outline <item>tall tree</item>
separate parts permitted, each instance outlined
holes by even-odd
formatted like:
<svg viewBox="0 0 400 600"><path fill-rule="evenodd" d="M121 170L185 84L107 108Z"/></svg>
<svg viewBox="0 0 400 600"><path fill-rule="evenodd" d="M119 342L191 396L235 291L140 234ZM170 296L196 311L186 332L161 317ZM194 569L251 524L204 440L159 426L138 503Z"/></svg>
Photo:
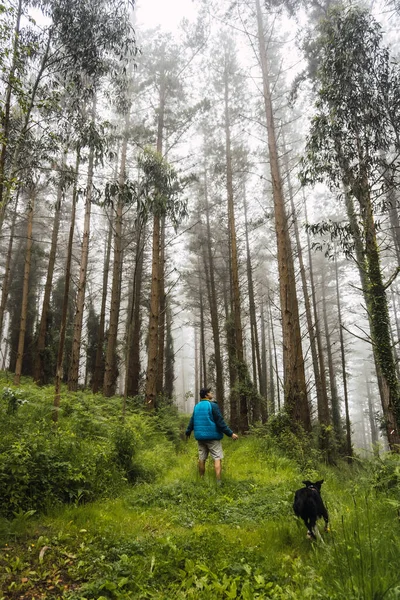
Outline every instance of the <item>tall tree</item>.
<svg viewBox="0 0 400 600"><path fill-rule="evenodd" d="M68 389L75 392L78 388L79 378L79 370L83 317L84 309L89 251L90 226L93 190L93 181L96 147L99 142L99 137L96 128L96 98L92 100L91 119L87 132L87 144L89 148L87 181L85 195L85 211L82 240L79 274L75 312L73 342L69 374L68 377Z"/></svg>
<svg viewBox="0 0 400 600"><path fill-rule="evenodd" d="M304 367L298 304L293 256L289 231L289 225L286 212L283 185L280 169L275 123L271 91L271 76L269 66L263 19L260 0L255 0L257 19L259 58L262 74L264 107L267 126L268 147L274 205L275 226L277 243L283 345L284 381L285 407L293 422L301 424L307 432L311 429L311 423Z"/></svg>
<svg viewBox="0 0 400 600"><path fill-rule="evenodd" d="M159 340L158 333L160 304L159 300L160 252L160 224L162 215L171 220L175 227L186 214L186 204L178 199L181 192L181 184L175 171L162 157L158 152L147 150L139 158L139 163L142 172L142 176L138 186L138 195L143 203L144 209L153 215L152 262L150 309L149 324L148 357L145 397L145 403L148 408L155 408L157 393L157 369Z"/></svg>
<svg viewBox="0 0 400 600"><path fill-rule="evenodd" d="M382 401L387 434L391 448L399 447L400 395L390 335L390 322L386 290L391 281L385 283L383 279L376 223L376 217L381 201L382 189L388 186L381 174L387 167L381 152L391 148L400 150L398 125L400 121L398 80L400 76L399 69L392 66L387 50L381 45L382 35L379 27L366 10L358 8L335 9L330 12L329 18L321 23L315 47L319 54L319 63L315 76L315 84L317 91L316 115L313 120L307 143L303 174L305 181L327 181L332 188L339 188L344 185L348 195L356 202L364 255L367 307L370 316L371 334L382 376Z"/></svg>

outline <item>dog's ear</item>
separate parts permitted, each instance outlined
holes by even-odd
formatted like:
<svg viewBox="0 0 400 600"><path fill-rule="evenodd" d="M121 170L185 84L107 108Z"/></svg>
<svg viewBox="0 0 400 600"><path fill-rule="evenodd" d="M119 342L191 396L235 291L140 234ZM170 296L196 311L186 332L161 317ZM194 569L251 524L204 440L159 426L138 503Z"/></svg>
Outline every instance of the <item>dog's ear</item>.
<svg viewBox="0 0 400 600"><path fill-rule="evenodd" d="M308 486L312 485L312 482L308 480L302 481L302 482L306 487L310 487Z"/></svg>
<svg viewBox="0 0 400 600"><path fill-rule="evenodd" d="M324 480L320 480L316 482L315 485L318 489L320 489L322 484L323 484Z"/></svg>

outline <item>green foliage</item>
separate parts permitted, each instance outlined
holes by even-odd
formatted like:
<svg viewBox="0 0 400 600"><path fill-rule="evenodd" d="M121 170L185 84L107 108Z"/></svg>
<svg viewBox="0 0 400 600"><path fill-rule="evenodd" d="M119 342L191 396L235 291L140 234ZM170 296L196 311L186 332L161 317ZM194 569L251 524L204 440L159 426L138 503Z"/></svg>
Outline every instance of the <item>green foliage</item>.
<svg viewBox="0 0 400 600"><path fill-rule="evenodd" d="M296 424L285 411L281 411L270 417L264 429L278 447L287 455L294 460L305 470L314 464L318 457L318 452L313 447L311 439L297 422Z"/></svg>
<svg viewBox="0 0 400 600"><path fill-rule="evenodd" d="M71 600L112 600L190 598L198 600L252 599L299 600L304 598L326 600L397 599L400 534L397 525L399 486L399 458L393 455L376 456L372 461L330 466L306 442L283 413L273 417L270 426L261 426L236 442L224 439L223 486L216 486L212 464L208 464L204 481L196 478L197 448L194 440L179 442L181 427L188 417L181 417L165 403L150 414L141 410L141 399L128 401L125 422L121 424L121 400L87 393L63 394L58 430L49 427L51 411L50 390L26 383L20 389L8 388L0 402L0 440L2 456L14 458L15 505L27 499L26 484L40 502L35 486L40 486L48 501L39 515L40 505L15 510L0 518L0 535L3 551L0 557L0 588L5 598L44 597ZM292 509L293 495L303 479L324 479L323 497L329 511L331 531L315 544L306 539L304 524L294 517ZM62 498L51 498L50 476L66 495L67 505L61 506ZM13 395L25 402L7 414L8 398ZM90 470L100 460L96 474ZM126 485L130 477L136 485Z"/></svg>
<svg viewBox="0 0 400 600"><path fill-rule="evenodd" d="M141 215L147 215L149 212L156 215L165 215L172 223L176 229L182 219L187 216L187 202L179 199L183 191L183 181L179 179L175 169L163 158L161 154L155 151L150 148L146 148L138 159L139 166L143 174L137 185L137 195L138 209Z"/></svg>
<svg viewBox="0 0 400 600"><path fill-rule="evenodd" d="M160 467L148 446L164 445L165 458L172 461L173 444L179 444L179 425L174 425L176 411L166 406L154 417L138 412L129 414L124 425L120 423L120 399L110 399L107 404L98 396L86 393L68 394L62 398L59 425L55 430L51 420L52 398L53 388L41 388L31 385L16 389L8 385L3 390L0 401L0 484L2 491L0 499L0 514L7 518L19 511L43 511L55 504L88 502L96 498L114 494L128 483L133 483L139 478L147 480L154 478Z"/></svg>
<svg viewBox="0 0 400 600"><path fill-rule="evenodd" d="M121 468L127 479L131 484L136 480L138 473L138 468L134 462L134 458L137 446L135 435L131 428L130 428L125 425L117 427L113 435L113 450L116 464Z"/></svg>

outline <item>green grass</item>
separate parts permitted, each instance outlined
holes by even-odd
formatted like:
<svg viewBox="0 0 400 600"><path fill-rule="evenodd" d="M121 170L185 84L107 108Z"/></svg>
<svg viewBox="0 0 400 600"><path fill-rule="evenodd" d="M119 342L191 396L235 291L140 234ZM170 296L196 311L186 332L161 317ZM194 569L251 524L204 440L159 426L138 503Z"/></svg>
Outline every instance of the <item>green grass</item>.
<svg viewBox="0 0 400 600"><path fill-rule="evenodd" d="M169 450L164 458L162 444L153 455L147 448L147 458L164 462L157 480L126 487L117 499L103 499L92 503L55 509L40 517L21 514L13 526L15 530L4 531L7 541L1 557L3 598L125 599L162 599L187 598L215 600L229 598L258 599L355 599L372 600L400 598L398 567L400 556L400 527L392 492L373 491L370 472L358 466L320 467L303 474L296 463L256 438L249 437L236 442L224 441L225 456L222 488L217 488L211 463L207 468L205 480L199 480L196 469L196 447L193 440L180 448L172 461ZM331 518L331 531L315 544L307 539L304 525L294 518L292 511L293 493L303 478L325 478L322 490Z"/></svg>
<svg viewBox="0 0 400 600"><path fill-rule="evenodd" d="M400 577L397 571L400 557L400 460L394 455L332 467L318 461L317 451L308 452L291 438L281 438L279 445L261 431L236 441L224 439L223 486L217 487L212 463L208 462L204 481L198 478L196 442L182 442L182 432L188 419L165 407L155 414L142 411L139 398L130 402L126 419L122 427L120 398L105 399L83 391L73 395L64 390L57 432L51 425L52 388L38 388L27 381L17 390L0 374L7 391L0 395L0 509L0 600L64 599L69 600L167 600L192 598L196 600L252 599L391 600L400 599ZM304 524L293 517L293 494L304 479L325 479L321 492L329 511L331 531L316 543L308 541ZM286 452L284 439L294 442Z"/></svg>

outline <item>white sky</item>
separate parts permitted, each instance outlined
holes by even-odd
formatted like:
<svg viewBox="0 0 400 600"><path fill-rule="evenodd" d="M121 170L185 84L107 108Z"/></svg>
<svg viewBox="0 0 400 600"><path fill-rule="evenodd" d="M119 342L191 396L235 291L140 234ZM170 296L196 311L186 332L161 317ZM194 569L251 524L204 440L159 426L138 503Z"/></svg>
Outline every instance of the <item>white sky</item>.
<svg viewBox="0 0 400 600"><path fill-rule="evenodd" d="M180 21L184 18L192 18L196 12L194 4L191 0L138 0L135 6L136 28L143 26L147 28L151 28L160 25L163 29L170 30L176 29Z"/></svg>

